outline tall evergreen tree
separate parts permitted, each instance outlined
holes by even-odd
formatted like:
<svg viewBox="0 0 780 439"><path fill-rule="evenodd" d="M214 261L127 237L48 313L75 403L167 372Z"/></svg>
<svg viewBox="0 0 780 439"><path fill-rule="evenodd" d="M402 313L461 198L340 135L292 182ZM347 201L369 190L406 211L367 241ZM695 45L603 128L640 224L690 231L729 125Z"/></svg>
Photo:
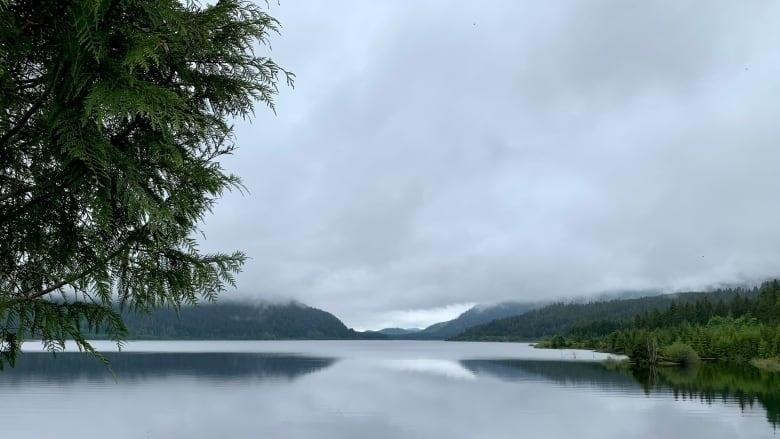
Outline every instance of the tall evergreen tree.
<svg viewBox="0 0 780 439"><path fill-rule="evenodd" d="M52 350L61 349L66 339L74 339L82 349L93 351L84 335L92 329L107 332L120 343L126 331L123 322L111 305L116 302L137 312L213 299L233 281L245 258L241 252L206 254L199 251L192 234L223 191L240 186L240 180L220 167L219 159L235 150L231 119L251 116L256 100L272 107L280 77L290 82L292 77L269 58L258 54L278 27L277 21L252 3L240 0L221 0L206 7L193 0L0 0L0 259L0 365L15 362L23 339L40 338Z"/></svg>

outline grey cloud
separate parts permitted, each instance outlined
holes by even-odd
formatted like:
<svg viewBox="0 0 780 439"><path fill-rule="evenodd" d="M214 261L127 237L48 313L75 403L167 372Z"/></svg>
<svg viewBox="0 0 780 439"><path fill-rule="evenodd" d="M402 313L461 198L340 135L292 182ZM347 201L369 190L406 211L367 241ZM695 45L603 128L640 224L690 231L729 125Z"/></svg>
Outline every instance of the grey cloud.
<svg viewBox="0 0 780 439"><path fill-rule="evenodd" d="M237 122L238 153L224 164L242 176L252 193L227 195L205 225L207 249L244 248L252 258L241 275L238 296L291 297L330 310L354 326L367 327L393 313L465 303L564 297L622 288L694 288L725 282L760 279L777 273L780 260L780 211L775 200L778 189L780 90L780 8L774 2L629 2L605 1L549 2L285 2L271 11L284 23L284 35L274 40L273 57L299 75L295 90L282 90L277 117L260 110L254 123Z"/></svg>

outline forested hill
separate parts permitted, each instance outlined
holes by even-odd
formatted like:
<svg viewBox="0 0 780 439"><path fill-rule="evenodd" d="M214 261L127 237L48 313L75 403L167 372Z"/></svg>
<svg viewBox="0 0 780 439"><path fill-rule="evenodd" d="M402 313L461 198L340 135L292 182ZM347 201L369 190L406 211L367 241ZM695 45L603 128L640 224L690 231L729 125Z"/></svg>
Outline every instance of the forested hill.
<svg viewBox="0 0 780 439"><path fill-rule="evenodd" d="M749 361L757 367L780 371L780 280L764 282L761 287L747 296L733 296L731 300L719 300L715 302L705 295L695 302L674 302L663 311L654 310L626 322L603 320L573 327L569 331L541 341L542 347L563 348L585 348L628 355L633 362L641 364L675 363L689 365L703 359L740 363Z"/></svg>
<svg viewBox="0 0 780 439"><path fill-rule="evenodd" d="M517 316L532 310L544 307L551 302L524 302L509 301L491 305L480 304L474 306L461 314L457 318L447 321L434 324L420 331L403 334L399 333L393 334L386 333L390 338L403 339L422 339L443 340L452 338L471 328L499 319ZM629 290L605 293L600 296L598 300L621 299L635 298L639 295L648 296L650 292L634 291Z"/></svg>
<svg viewBox="0 0 780 439"><path fill-rule="evenodd" d="M130 333L130 338L139 339L258 339L262 340L285 339L338 339L385 338L382 334L358 332L346 327L337 317L325 311L296 302L282 304L264 304L256 305L236 303L204 304L198 307L183 307L178 317L175 311L168 309L160 309L149 315L127 313L124 317Z"/></svg>
<svg viewBox="0 0 780 439"><path fill-rule="evenodd" d="M674 301L678 304L694 303L705 297L717 306L738 296L744 298L755 297L758 293L758 288L733 288L706 292L692 292L661 295L631 299L622 299L584 303L556 303L512 317L494 320L488 323L476 326L452 338L454 340L533 340L541 337L567 333L571 328L597 322L622 322L632 320L638 316L658 310L666 310Z"/></svg>

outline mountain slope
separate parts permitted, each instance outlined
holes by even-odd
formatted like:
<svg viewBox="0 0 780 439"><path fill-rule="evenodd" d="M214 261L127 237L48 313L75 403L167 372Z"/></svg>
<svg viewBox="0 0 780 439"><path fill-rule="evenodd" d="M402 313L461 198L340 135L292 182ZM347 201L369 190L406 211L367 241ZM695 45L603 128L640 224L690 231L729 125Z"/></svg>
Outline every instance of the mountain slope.
<svg viewBox="0 0 780 439"><path fill-rule="evenodd" d="M734 288L736 289L724 289L711 292L692 292L661 295L631 299L622 299L584 303L558 303L539 308L517 316L499 319L481 325L475 326L452 338L454 340L530 340L545 336L565 333L574 326L601 321L626 321L644 313L668 308L673 301L680 303L690 303L705 297L714 302L721 300L729 300L739 294L744 297L750 297L757 294L757 289Z"/></svg>
<svg viewBox="0 0 780 439"><path fill-rule="evenodd" d="M140 339L329 339L384 338L382 334L369 334L358 332L346 327L338 318L328 312L296 302L291 302L284 304L265 304L255 305L235 303L208 304L197 307L182 307L179 317L172 309L159 309L148 315L128 314L124 316L131 338Z"/></svg>
<svg viewBox="0 0 780 439"><path fill-rule="evenodd" d="M504 302L496 305L478 305L473 307L461 314L455 319L434 324L420 331L407 334L386 334L392 338L411 339L442 340L455 336L472 327L500 318L519 315L542 305L537 303L513 302Z"/></svg>
<svg viewBox="0 0 780 439"><path fill-rule="evenodd" d="M417 333L422 330L418 328L385 328L374 332L390 336L400 336L413 334Z"/></svg>

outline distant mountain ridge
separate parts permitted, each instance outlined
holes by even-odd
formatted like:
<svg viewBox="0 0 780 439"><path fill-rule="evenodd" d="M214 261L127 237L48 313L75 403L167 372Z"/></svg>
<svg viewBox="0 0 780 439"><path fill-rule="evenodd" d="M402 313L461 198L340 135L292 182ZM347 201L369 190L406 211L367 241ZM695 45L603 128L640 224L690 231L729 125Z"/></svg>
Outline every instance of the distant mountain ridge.
<svg viewBox="0 0 780 439"><path fill-rule="evenodd" d="M286 303L268 303L254 304L232 303L205 304L197 307L183 307L178 315L172 309L159 309L147 315L129 313L123 316L129 330L130 338L137 339L247 339L258 340L299 339L378 339L387 338L383 334L358 332L348 327L331 313L298 302L293 301Z"/></svg>
<svg viewBox="0 0 780 439"><path fill-rule="evenodd" d="M461 314L456 318L451 320L434 324L420 331L403 334L396 334L384 333L392 338L403 339L438 340L444 340L455 336L472 327L495 320L500 318L519 315L544 305L541 303L519 302L503 302L495 305L476 305Z"/></svg>
<svg viewBox="0 0 780 439"><path fill-rule="evenodd" d="M402 333L384 332L389 338L404 339L441 340L451 339L477 326L487 324L495 320L519 316L534 310L548 306L554 302L550 301L523 302L517 301L507 301L496 304L477 304L454 319L433 324L418 332ZM589 303L595 301L603 301L619 299L633 299L661 294L659 290L617 290L602 293L596 296L576 297L562 301L566 303Z"/></svg>
<svg viewBox="0 0 780 439"><path fill-rule="evenodd" d="M419 332L423 329L417 328L399 328L396 327L392 328L384 328L375 332L389 336L393 336L414 334Z"/></svg>
<svg viewBox="0 0 780 439"><path fill-rule="evenodd" d="M411 328L386 328L376 331L362 332L349 328L333 314L295 301L281 303L265 302L256 304L229 302L181 308L179 315L172 309L159 309L148 315L128 313L124 316L131 339L221 339L274 340L317 339L391 339L414 340L509 340L532 339L561 332L575 325L602 319L620 320L627 319L646 311L665 308L674 299L685 301L695 300L698 295L711 293L684 293L642 296L652 291L626 291L592 296L589 303L580 298L567 302L548 303L536 302L504 302L494 305L477 305L460 314L457 318L431 325L423 329ZM736 289L731 292L714 294L712 299L717 300L740 291L744 294L752 294L750 289Z"/></svg>

